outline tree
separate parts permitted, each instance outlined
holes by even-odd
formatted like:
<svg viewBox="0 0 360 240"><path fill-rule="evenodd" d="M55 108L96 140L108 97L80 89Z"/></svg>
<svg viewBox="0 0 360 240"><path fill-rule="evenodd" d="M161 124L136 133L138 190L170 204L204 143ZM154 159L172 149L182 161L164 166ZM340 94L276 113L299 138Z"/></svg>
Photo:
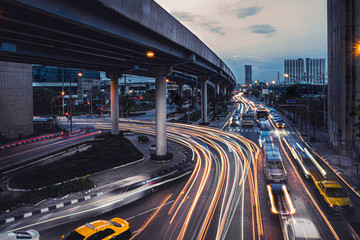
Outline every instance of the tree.
<svg viewBox="0 0 360 240"><path fill-rule="evenodd" d="M360 138L360 101L359 99L359 104L353 107L351 112L350 115L351 116L355 116L357 117L357 121L354 125L354 126L357 131L357 134L356 132L355 137Z"/></svg>
<svg viewBox="0 0 360 240"><path fill-rule="evenodd" d="M144 101L152 102L151 103L153 107L155 100L155 98L156 94L155 89L153 89L148 91L142 95Z"/></svg>
<svg viewBox="0 0 360 240"><path fill-rule="evenodd" d="M250 95L252 95L256 97L257 98L258 98L260 94L260 90L256 88L255 88L250 91Z"/></svg>
<svg viewBox="0 0 360 240"><path fill-rule="evenodd" d="M34 115L51 114L55 114L60 110L62 106L61 94L50 89L48 89L44 87L34 87L33 92L33 109Z"/></svg>
<svg viewBox="0 0 360 240"><path fill-rule="evenodd" d="M313 98L309 107L310 112L309 115L310 119L310 123L313 129L312 139L314 140L315 138L316 131L317 127L321 127L323 123L323 114L321 113L323 105L322 104L322 98Z"/></svg>
<svg viewBox="0 0 360 240"><path fill-rule="evenodd" d="M104 106L98 106L95 104L102 104L106 103L106 97L104 92L102 92L99 86L93 86L92 88L91 86L91 90L92 106L92 112L95 113L96 111L100 113L100 108ZM87 100L90 101L90 99Z"/></svg>

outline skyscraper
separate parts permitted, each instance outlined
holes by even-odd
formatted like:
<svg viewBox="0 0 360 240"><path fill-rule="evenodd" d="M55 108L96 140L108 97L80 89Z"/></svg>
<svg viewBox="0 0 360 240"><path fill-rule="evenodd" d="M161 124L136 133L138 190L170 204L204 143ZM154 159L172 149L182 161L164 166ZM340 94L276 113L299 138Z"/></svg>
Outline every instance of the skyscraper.
<svg viewBox="0 0 360 240"><path fill-rule="evenodd" d="M248 85L252 84L253 83L252 80L252 65L245 65L245 84Z"/></svg>
<svg viewBox="0 0 360 240"><path fill-rule="evenodd" d="M304 72L304 60L301 58L297 58L299 59L285 59L284 62L284 74L288 74L289 76L284 79L285 81L285 83L287 83L291 84L299 82L303 82Z"/></svg>
<svg viewBox="0 0 360 240"><path fill-rule="evenodd" d="M354 125L357 121L357 117L351 114L353 107L360 103L360 55L355 50L360 38L360 1L348 0L328 0L328 86L328 122L329 140L334 149L340 152L342 155L349 154L349 146L353 143L360 147L360 139L355 136L358 132L355 130Z"/></svg>
<svg viewBox="0 0 360 240"><path fill-rule="evenodd" d="M295 83L316 84L323 84L323 75L325 75L325 58L306 58L304 63L304 58L300 58L296 59L284 59L284 74L288 74L290 76L285 78L285 82L291 84Z"/></svg>
<svg viewBox="0 0 360 240"><path fill-rule="evenodd" d="M325 58L318 58L316 59L306 58L305 66L306 72L306 78L308 82L309 80L309 84L316 84L320 85L323 84L323 79L326 79L322 76L325 76Z"/></svg>

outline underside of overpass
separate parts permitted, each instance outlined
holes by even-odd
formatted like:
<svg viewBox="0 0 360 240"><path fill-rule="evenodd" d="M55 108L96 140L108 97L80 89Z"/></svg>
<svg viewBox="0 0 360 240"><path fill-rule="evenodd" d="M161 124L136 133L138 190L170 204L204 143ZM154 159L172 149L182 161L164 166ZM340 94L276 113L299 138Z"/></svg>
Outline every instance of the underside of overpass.
<svg viewBox="0 0 360 240"><path fill-rule="evenodd" d="M192 33L173 17L152 0L80 0L76 1L66 0L0 0L0 61L75 67L104 71L115 76L119 76L124 73L138 75L156 77L157 86L162 86L165 77L170 77L172 81L183 81L187 84L194 85L198 80L202 85L202 96L206 95L206 85L208 80L216 82L220 82L230 90L235 86L236 81L234 75L221 59ZM164 130L157 126L157 139L166 139L166 123ZM117 84L112 84L112 92L117 94ZM157 102L162 106L165 99L159 98ZM206 108L206 98L203 97L202 105ZM154 53L153 57L146 56L149 51ZM162 90L157 89L158 96L162 96ZM158 118L159 113L156 118L162 123L167 120ZM160 151L157 155L163 155L167 152ZM113 125L117 125L118 119L113 121ZM117 77L113 77L111 81L117 81ZM161 75L158 71L167 73ZM204 114L203 121L207 122ZM113 126L113 133L117 128Z"/></svg>

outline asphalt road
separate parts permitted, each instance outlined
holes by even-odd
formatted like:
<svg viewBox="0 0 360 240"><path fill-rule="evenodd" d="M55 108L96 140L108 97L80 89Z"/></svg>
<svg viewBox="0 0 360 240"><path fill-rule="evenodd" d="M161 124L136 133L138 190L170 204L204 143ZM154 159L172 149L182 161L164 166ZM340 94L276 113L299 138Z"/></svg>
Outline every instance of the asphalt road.
<svg viewBox="0 0 360 240"><path fill-rule="evenodd" d="M109 219L116 217L127 219L136 239L283 239L283 225L287 218L298 217L310 219L317 227L323 239L353 239L356 233L360 229L359 200L356 196L351 195L355 208L355 214L351 216L332 216L325 212L316 195L316 190L312 181L306 178L286 146L285 141L307 147L288 123L284 129L278 130L272 127L274 142L278 146L288 174L287 184L296 212L294 216L279 217L270 213L268 206L266 187L263 171L263 156L257 145L261 129L256 125L252 128L244 129L239 126L228 126L222 131L212 128L171 123L168 123L168 138L191 149L196 164L191 175L161 186L159 182L154 185L147 185L129 194L115 193L105 195L93 201L72 206L0 226L1 231L7 230L35 228L40 232L42 239L60 239L62 235L85 223L97 219ZM4 160L15 158L20 154L36 156L35 152L63 144L67 144L66 138L48 140L41 144L22 149L12 150L5 156L1 156ZM92 126L94 131L111 129L110 118L75 118L73 123L76 128ZM154 124L143 119L138 121L126 120L119 122L120 129L131 129L136 132L154 135ZM153 193L124 207L123 203L148 191ZM335 179L339 177L317 158L319 163L326 171L328 178ZM69 136L80 141L89 136L79 134L78 136ZM245 112L247 104L239 104L240 111Z"/></svg>

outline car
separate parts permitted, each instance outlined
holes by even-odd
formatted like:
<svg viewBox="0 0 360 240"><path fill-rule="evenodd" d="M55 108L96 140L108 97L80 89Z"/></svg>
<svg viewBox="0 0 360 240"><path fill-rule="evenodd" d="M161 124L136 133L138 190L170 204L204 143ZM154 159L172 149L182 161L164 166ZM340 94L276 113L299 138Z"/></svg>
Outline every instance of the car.
<svg viewBox="0 0 360 240"><path fill-rule="evenodd" d="M0 233L0 239L3 240L12 240L23 239L34 240L38 240L40 239L40 235L36 230L32 229L26 231L22 231L6 232Z"/></svg>
<svg viewBox="0 0 360 240"><path fill-rule="evenodd" d="M276 128L284 128L285 127L285 123L281 120L277 121L275 123Z"/></svg>
<svg viewBox="0 0 360 240"><path fill-rule="evenodd" d="M294 207L289 193L285 184L268 184L267 187L267 194L268 192L267 198L269 209L271 214L278 215L286 216L287 215L292 215L296 213L296 209Z"/></svg>
<svg viewBox="0 0 360 240"><path fill-rule="evenodd" d="M272 144L273 144L273 138L269 133L268 131L264 132L260 132L262 133L259 135L259 144L261 148L265 151L267 145Z"/></svg>
<svg viewBox="0 0 360 240"><path fill-rule="evenodd" d="M266 120L267 121L261 121L259 122L259 126L262 132L263 131L271 131L271 127L270 123Z"/></svg>
<svg viewBox="0 0 360 240"><path fill-rule="evenodd" d="M241 126L244 127L253 127L253 118L251 114L243 114L241 120Z"/></svg>
<svg viewBox="0 0 360 240"><path fill-rule="evenodd" d="M258 118L260 119L256 119L258 126L260 127L261 122L265 122L268 121L264 118Z"/></svg>
<svg viewBox="0 0 360 240"><path fill-rule="evenodd" d="M237 115L233 115L232 121L231 124L233 126L237 126L238 124L238 116Z"/></svg>
<svg viewBox="0 0 360 240"><path fill-rule="evenodd" d="M270 118L272 119L276 117L279 118L280 116L276 113L272 113L274 114L270 114Z"/></svg>
<svg viewBox="0 0 360 240"><path fill-rule="evenodd" d="M340 215L348 214L352 214L354 210L354 207L352 202L348 195L337 181L326 180L324 181L316 181L315 183L320 199L326 210L329 214Z"/></svg>
<svg viewBox="0 0 360 240"><path fill-rule="evenodd" d="M274 123L278 121L282 121L282 118L280 117L276 117L272 118L272 119Z"/></svg>
<svg viewBox="0 0 360 240"><path fill-rule="evenodd" d="M280 183L286 183L287 181L287 173L279 152L276 146L272 145L267 145L264 152L265 153L264 170L265 179L267 183L271 182Z"/></svg>
<svg viewBox="0 0 360 240"><path fill-rule="evenodd" d="M283 228L284 232L285 240L301 240L305 239L314 240L321 240L321 237L316 227L313 223L313 222L307 219L296 217L292 217L294 218L288 218L284 221Z"/></svg>
<svg viewBox="0 0 360 240"><path fill-rule="evenodd" d="M62 240L93 240L97 239L102 240L102 239L121 240L126 240L131 238L131 233L130 228L128 222L120 218L114 218L108 221L106 220L97 220L83 225L70 232L66 236L62 235Z"/></svg>

